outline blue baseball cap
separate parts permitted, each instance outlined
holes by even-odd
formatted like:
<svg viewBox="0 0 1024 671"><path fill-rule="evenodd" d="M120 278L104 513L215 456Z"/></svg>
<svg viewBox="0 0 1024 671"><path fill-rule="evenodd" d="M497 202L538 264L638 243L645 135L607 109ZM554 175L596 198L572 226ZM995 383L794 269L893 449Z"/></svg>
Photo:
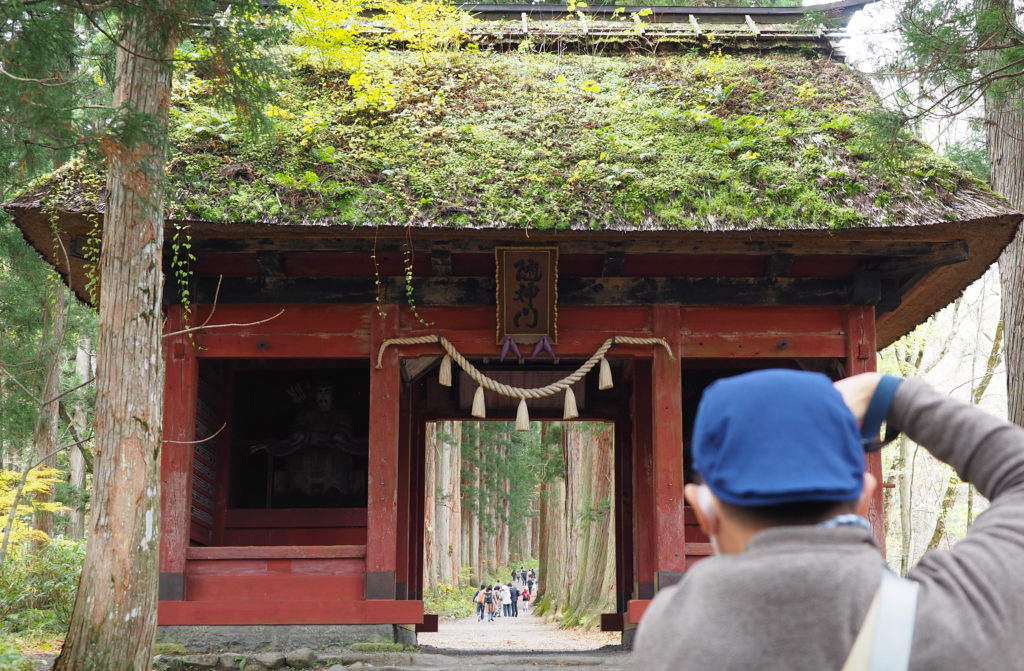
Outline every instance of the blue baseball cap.
<svg viewBox="0 0 1024 671"><path fill-rule="evenodd" d="M814 501L849 501L857 499L862 491L865 456L857 421L828 377L823 374L781 369L773 369L748 373L716 381L705 390L697 411L692 440L693 465L717 497L728 503L739 506L761 506Z"/></svg>

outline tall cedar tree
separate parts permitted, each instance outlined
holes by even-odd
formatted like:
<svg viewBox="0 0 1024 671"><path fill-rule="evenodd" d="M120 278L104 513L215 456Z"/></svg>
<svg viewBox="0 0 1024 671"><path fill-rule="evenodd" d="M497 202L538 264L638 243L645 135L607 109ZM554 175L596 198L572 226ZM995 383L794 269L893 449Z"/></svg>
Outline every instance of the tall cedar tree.
<svg viewBox="0 0 1024 671"><path fill-rule="evenodd" d="M903 69L918 80L924 93L937 106L918 112L933 112L939 108L950 114L965 111L984 100L988 156L991 167L991 186L1019 209L1024 209L1024 26L1012 0L909 0L899 14L897 23L904 40ZM999 260L1003 307L1003 320L1007 373L1009 418L1018 424L1024 424L1024 229L1020 229Z"/></svg>
<svg viewBox="0 0 1024 671"><path fill-rule="evenodd" d="M140 3L123 0L78 0L72 4L48 0L12 0L0 6L5 41L0 47L0 177L5 185L55 164L79 151L105 158L108 171L100 264L100 302L97 352L94 490L86 558L67 637L55 670L149 669L156 623L160 511L159 469L163 386L161 341L162 301L163 194L174 52L182 39L192 43L191 64L242 112L255 111L271 91L260 65L261 45L277 37L278 29L259 0L152 0ZM105 105L95 85L105 79L85 58L97 33L116 51L112 101Z"/></svg>

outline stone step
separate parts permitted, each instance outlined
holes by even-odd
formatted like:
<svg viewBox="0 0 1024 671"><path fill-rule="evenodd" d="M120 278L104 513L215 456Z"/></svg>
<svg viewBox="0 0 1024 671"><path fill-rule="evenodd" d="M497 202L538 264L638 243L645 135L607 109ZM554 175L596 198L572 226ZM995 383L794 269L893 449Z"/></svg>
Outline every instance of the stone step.
<svg viewBox="0 0 1024 671"><path fill-rule="evenodd" d="M428 669L441 669L453 671L543 671L547 669L567 671L624 671L631 668L631 655L626 651L515 653L490 653L482 652L453 654L418 652L362 653L357 652L317 653L307 648L287 653L273 652L235 652L177 655L158 655L151 666L156 671L268 671L302 669L325 671L342 671L349 669L364 671L414 671Z"/></svg>

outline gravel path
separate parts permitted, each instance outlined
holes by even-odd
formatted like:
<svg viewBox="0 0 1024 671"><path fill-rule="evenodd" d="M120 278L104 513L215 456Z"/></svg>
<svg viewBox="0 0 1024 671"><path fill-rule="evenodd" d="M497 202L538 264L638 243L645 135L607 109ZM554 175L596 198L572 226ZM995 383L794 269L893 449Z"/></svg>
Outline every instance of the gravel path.
<svg viewBox="0 0 1024 671"><path fill-rule="evenodd" d="M520 611L519 617L498 618L491 622L477 620L475 616L458 620L442 619L439 623L439 631L435 633L422 633L418 635L418 642L421 648L442 651L490 651L513 652L552 651L591 651L621 644L621 633L578 629L562 630L540 617Z"/></svg>

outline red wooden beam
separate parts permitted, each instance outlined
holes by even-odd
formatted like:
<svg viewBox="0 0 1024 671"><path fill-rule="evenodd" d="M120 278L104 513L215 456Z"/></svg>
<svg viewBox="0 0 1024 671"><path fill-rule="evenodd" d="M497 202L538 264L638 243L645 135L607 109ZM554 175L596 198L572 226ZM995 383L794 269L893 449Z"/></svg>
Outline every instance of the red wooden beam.
<svg viewBox="0 0 1024 671"><path fill-rule="evenodd" d="M368 358L376 361L378 346L369 346L369 323L378 315L374 307L358 305L284 305L284 313L265 322L282 308L274 305L218 305L208 328L195 335L202 348L197 356L215 358L307 358L311 357ZM683 314L680 346L684 356L701 358L754 357L816 358L845 356L844 308L840 306L700 306L680 308ZM588 357L607 338L615 334L652 336L651 308L646 306L563 307L559 315L559 338L555 348L561 357ZM443 333L465 356L495 356L499 351L494 338L494 309L486 306L422 307L422 322L405 307L395 308L399 314L398 334L407 337ZM611 355L647 358L653 355L650 347L616 346ZM439 347L433 344L401 347L404 356L439 354ZM202 324L211 308L199 305L193 323Z"/></svg>
<svg viewBox="0 0 1024 671"><path fill-rule="evenodd" d="M164 440L161 451L161 507L159 595L163 599L184 599L185 548L189 545L193 455L195 434L196 395L198 386L198 371L195 348L186 335L176 335L164 342L165 368L165 382L163 432ZM165 332L170 333L184 329L182 306L174 306L169 309Z"/></svg>
<svg viewBox="0 0 1024 671"><path fill-rule="evenodd" d="M651 603L651 599L641 599L639 600L631 600L628 605L626 616L626 622L633 624L638 624L641 620L643 615Z"/></svg>
<svg viewBox="0 0 1024 671"><path fill-rule="evenodd" d="M322 572L310 572L292 571L286 560L283 565L260 567L261 572L253 575L238 575L219 573L190 573L187 577L187 590L189 601L213 604L238 602L242 604L258 602L276 602L293 600L354 601L364 599L365 574L360 560L346 560L351 566L329 573L320 568Z"/></svg>
<svg viewBox="0 0 1024 671"><path fill-rule="evenodd" d="M236 528L253 528L292 527L315 528L330 527L365 527L367 523L367 509L363 508L333 509L335 508L249 509L232 508L227 510L225 517L227 525Z"/></svg>
<svg viewBox="0 0 1024 671"><path fill-rule="evenodd" d="M191 560L224 560L247 559L321 559L366 558L366 545L331 545L329 546L242 546L220 547L190 547L186 549L186 559Z"/></svg>
<svg viewBox="0 0 1024 671"><path fill-rule="evenodd" d="M849 306L847 310L848 351L846 361L847 375L876 371L876 349L874 311L871 306ZM884 556L885 550L885 518L882 487L883 477L880 451L866 455L866 468L875 478L879 485L875 490L869 506L868 517L875 535Z"/></svg>
<svg viewBox="0 0 1024 671"><path fill-rule="evenodd" d="M277 624L418 624L423 622L423 601L378 600L374 601L354 600L333 600L321 599L294 601L246 601L238 600L230 602L182 601L163 601L159 602L158 625L254 625Z"/></svg>
<svg viewBox="0 0 1024 671"><path fill-rule="evenodd" d="M367 517L367 562L366 593L367 599L394 599L397 567L398 500L397 496L400 411L400 374L398 350L390 347L384 356L381 369L371 364L370 378L371 419L369 429L368 500ZM376 352L384 340L398 336L398 307L394 305L383 306L386 317L375 315L371 322L371 351Z"/></svg>
<svg viewBox="0 0 1024 671"><path fill-rule="evenodd" d="M653 456L655 531L655 590L660 590L679 581L685 569L684 532L683 465L682 445L681 364L679 359L681 323L679 308L674 306L654 306L652 316L654 334L667 340L675 357L671 359L662 347L655 348L652 370L652 385L653 405L651 418L653 443Z"/></svg>

